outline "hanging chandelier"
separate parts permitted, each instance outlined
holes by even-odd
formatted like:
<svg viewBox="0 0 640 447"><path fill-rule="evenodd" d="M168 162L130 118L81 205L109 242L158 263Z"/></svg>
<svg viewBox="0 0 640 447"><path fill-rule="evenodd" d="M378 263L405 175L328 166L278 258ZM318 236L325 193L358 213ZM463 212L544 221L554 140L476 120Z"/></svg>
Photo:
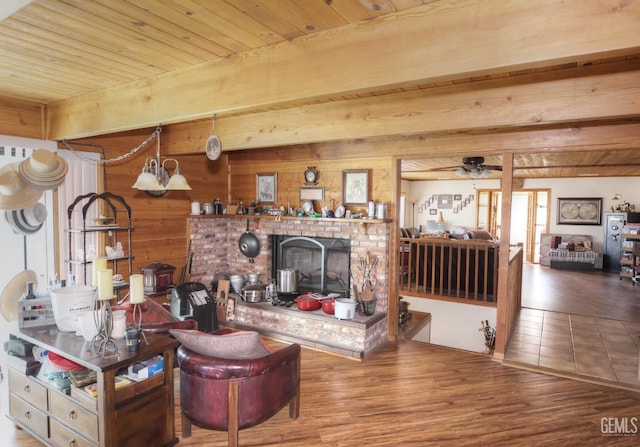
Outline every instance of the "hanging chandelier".
<svg viewBox="0 0 640 447"><path fill-rule="evenodd" d="M190 190L192 189L187 182L185 177L180 173L179 164L175 158L165 158L162 162L160 151L160 141L161 127L158 126L154 133L157 139L157 150L156 157L148 156L140 174L137 179L132 188L143 191L152 196L161 196L172 190ZM175 168L174 174L170 175L168 170L165 166L167 162L175 162Z"/></svg>

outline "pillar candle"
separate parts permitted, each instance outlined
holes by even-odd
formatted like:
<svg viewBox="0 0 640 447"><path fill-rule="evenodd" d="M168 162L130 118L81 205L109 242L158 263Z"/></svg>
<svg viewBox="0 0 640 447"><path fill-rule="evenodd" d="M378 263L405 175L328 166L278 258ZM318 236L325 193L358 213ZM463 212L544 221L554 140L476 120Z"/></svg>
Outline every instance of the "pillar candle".
<svg viewBox="0 0 640 447"><path fill-rule="evenodd" d="M95 287L99 286L98 285L98 272L107 268L107 258L105 257L96 257L93 262L93 266L92 273L93 271L92 284Z"/></svg>
<svg viewBox="0 0 640 447"><path fill-rule="evenodd" d="M109 300L113 298L113 273L112 269L103 269L98 272L98 289L99 293L98 298L100 300Z"/></svg>
<svg viewBox="0 0 640 447"><path fill-rule="evenodd" d="M130 277L130 302L133 304L138 304L144 302L144 293L143 274L131 274Z"/></svg>

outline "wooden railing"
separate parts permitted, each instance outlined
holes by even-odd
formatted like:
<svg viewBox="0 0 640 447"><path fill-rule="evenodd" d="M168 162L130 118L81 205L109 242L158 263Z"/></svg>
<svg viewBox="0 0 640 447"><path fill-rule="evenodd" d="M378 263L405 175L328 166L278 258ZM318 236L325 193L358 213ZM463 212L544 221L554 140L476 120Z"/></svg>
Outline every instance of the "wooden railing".
<svg viewBox="0 0 640 447"><path fill-rule="evenodd" d="M495 307L497 302L499 244L491 242L475 240L455 240L443 238L400 238L400 293L414 296L441 299Z"/></svg>
<svg viewBox="0 0 640 447"><path fill-rule="evenodd" d="M506 328L505 347L508 342L519 313L521 307L522 297L522 280L524 256L524 252L522 247L511 247L509 258L509 269L507 293L508 298L507 303L505 320Z"/></svg>

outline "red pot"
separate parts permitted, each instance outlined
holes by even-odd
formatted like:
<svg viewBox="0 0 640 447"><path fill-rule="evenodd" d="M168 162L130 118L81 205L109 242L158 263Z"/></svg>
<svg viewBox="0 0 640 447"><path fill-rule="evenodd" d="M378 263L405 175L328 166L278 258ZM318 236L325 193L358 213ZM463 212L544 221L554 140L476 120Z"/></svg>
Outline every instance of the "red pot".
<svg viewBox="0 0 640 447"><path fill-rule="evenodd" d="M302 295L293 300L297 303L298 309L305 311L313 311L321 308L322 306L321 301L317 300L308 294Z"/></svg>
<svg viewBox="0 0 640 447"><path fill-rule="evenodd" d="M335 298L329 298L321 301L321 305L323 310L326 314L334 315L335 311Z"/></svg>

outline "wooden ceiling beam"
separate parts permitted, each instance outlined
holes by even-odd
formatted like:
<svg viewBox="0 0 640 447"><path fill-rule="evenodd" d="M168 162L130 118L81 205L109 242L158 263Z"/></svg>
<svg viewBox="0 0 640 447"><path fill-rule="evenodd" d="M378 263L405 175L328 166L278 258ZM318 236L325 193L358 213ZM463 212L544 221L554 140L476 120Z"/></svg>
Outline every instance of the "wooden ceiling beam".
<svg viewBox="0 0 640 447"><path fill-rule="evenodd" d="M372 92L526 69L532 69L592 58L610 57L640 52L640 34L636 31L640 18L640 2L620 2L616 0L586 0L578 3L555 0L524 2L517 0L499 0L480 2L473 0L451 0L444 2L434 2L369 21L322 32L229 57L225 59L151 77L144 80L50 104L48 110L48 139L75 138L203 118L207 116L244 113Z"/></svg>
<svg viewBox="0 0 640 447"><path fill-rule="evenodd" d="M223 143L224 150L234 150L280 146L318 142L383 137L393 135L469 132L473 130L494 133L499 129L531 128L569 123L636 118L640 118L640 85L636 83L640 75L640 70L626 71L611 71L611 67L601 65L583 68L582 76L559 78L559 72L530 75L506 80L494 80L441 88L391 94L380 97L369 97L223 118L216 125L216 130ZM198 152L204 145L200 143L190 147L172 148L172 152L189 153L194 147ZM491 151L491 138L486 144ZM203 134L203 138L208 137L208 129Z"/></svg>

